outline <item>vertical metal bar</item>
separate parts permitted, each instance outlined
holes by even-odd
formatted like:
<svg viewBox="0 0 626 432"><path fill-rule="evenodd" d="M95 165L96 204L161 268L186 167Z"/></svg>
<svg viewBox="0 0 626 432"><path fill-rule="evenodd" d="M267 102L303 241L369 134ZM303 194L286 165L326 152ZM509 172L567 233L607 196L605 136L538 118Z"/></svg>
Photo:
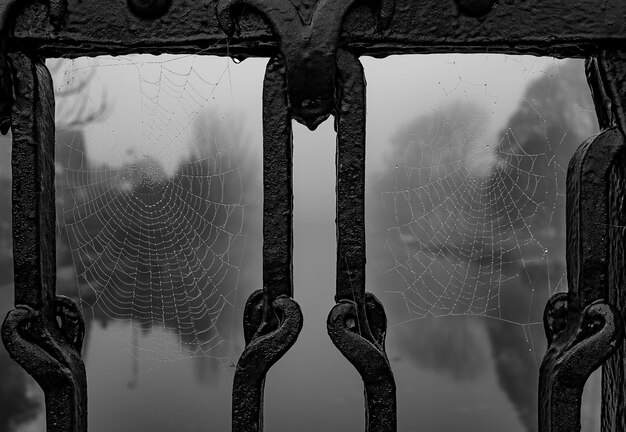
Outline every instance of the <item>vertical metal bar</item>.
<svg viewBox="0 0 626 432"><path fill-rule="evenodd" d="M249 298L244 309L244 333L246 347L238 362L233 383L232 432L254 432L263 430L263 394L265 378L268 371L294 344L301 330L303 319L299 305L291 298L293 293L292 266L292 141L291 118L287 108L285 72L282 62L274 57L268 63L265 75L263 97L264 199L263 290L257 290Z"/></svg>
<svg viewBox="0 0 626 432"><path fill-rule="evenodd" d="M609 173L609 232L610 246L609 269L609 286L608 301L618 309L623 317L626 309L626 250L626 162L623 158L619 164L614 165ZM626 348L623 343L617 347L616 353L609 358L603 366L602 385L602 432L610 432L620 430L626 430Z"/></svg>
<svg viewBox="0 0 626 432"><path fill-rule="evenodd" d="M268 64L264 81L263 100L263 177L264 192L263 213L263 282L267 297L272 300L282 295L293 297L293 268L292 263L293 241L293 177L292 173L293 159L292 119L288 109L284 66L276 59L271 59Z"/></svg>
<svg viewBox="0 0 626 432"><path fill-rule="evenodd" d="M80 356L84 333L84 323L77 307L70 299L56 296L54 161L54 98L50 74L41 60L18 52L10 56L15 98L11 118L13 133L12 171L13 179L13 249L15 280L15 309L9 312L2 326L2 339L11 357L35 378L45 393L47 426L49 432L84 432L87 428L87 401L85 367Z"/></svg>
<svg viewBox="0 0 626 432"><path fill-rule="evenodd" d="M357 304L363 304L365 295L365 267L366 263L365 236L365 134L365 84L362 68L358 59L345 58L350 55L344 52L338 60L339 76L339 107L336 119L337 140L336 149L336 192L337 196L336 211L337 258L336 267L336 292L335 301L350 300Z"/></svg>
<svg viewBox="0 0 626 432"><path fill-rule="evenodd" d="M626 145L620 104L614 102L615 88L603 67L603 60L591 59L586 66L602 133L589 139L580 146L570 161L567 178L567 245L568 293L558 293L551 298L544 313L544 325L548 342L548 348L540 369L539 408L539 427L541 432L571 432L580 430L580 406L585 383L591 373L605 362L621 345L624 333L624 325L619 309L613 306L620 296L624 279L623 228L625 220L624 193L626 158ZM613 396L604 392L604 400L610 400ZM622 430L614 427L607 430Z"/></svg>
<svg viewBox="0 0 626 432"><path fill-rule="evenodd" d="M359 372L365 385L366 408L366 431L377 432L392 432L396 430L396 390L394 378L385 352L384 343L386 332L386 316L381 303L375 296L365 291L365 236L364 213L365 169L365 81L361 64L356 56L339 49L337 56L338 95L336 119L337 139L337 267L336 304L329 314L327 325L329 335L334 344Z"/></svg>
<svg viewBox="0 0 626 432"><path fill-rule="evenodd" d="M620 137L614 139L617 143L616 156L608 171L606 180L608 189L607 216L608 230L607 234L608 248L607 264L608 268L608 287L607 300L618 309L623 317L626 310L626 297L624 291L626 287L626 157L624 156L626 143L626 113L624 103L624 85L626 81L626 51L601 51L596 58L587 61L589 80L601 128L606 129L615 127L621 132ZM626 346L621 344L614 355L609 358L603 366L602 385L602 432L626 430Z"/></svg>

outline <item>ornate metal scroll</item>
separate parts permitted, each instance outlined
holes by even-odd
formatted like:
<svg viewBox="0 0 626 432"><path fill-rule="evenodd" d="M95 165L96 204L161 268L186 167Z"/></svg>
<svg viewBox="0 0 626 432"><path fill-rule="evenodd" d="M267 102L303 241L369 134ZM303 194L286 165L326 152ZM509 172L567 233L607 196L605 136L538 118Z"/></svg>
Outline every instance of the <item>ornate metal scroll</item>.
<svg viewBox="0 0 626 432"><path fill-rule="evenodd" d="M339 51L337 66L338 72L338 110L336 116L337 142L337 255L336 304L330 312L327 323L328 333L334 344L358 371L365 385L366 408L366 431L377 432L394 432L396 428L396 386L384 346L387 322L385 312L381 303L374 295L365 291L365 234L364 211L365 171L365 83L362 66L356 57L346 51Z"/></svg>
<svg viewBox="0 0 626 432"><path fill-rule="evenodd" d="M236 8L244 5L253 8L262 14L269 22L275 35L278 39L280 53L285 65L289 109L293 118L305 125L312 131L335 111L335 99L336 79L335 75L337 47L341 25L347 12L356 0L320 0L316 6L310 21L305 19L289 0L219 0L217 10L218 22L227 34L232 35L236 29L232 13ZM381 27L388 25L394 11L394 0L381 0L379 19Z"/></svg>
<svg viewBox="0 0 626 432"><path fill-rule="evenodd" d="M579 147L569 164L567 182L567 256L569 293L557 293L549 301L544 314L544 324L549 345L540 370L539 423L541 432L570 432L580 430L580 406L583 389L588 376L620 348L624 334L624 325L619 308L623 308L624 270L624 246L626 165L626 147L624 114L618 87L623 86L625 74L613 68L616 64L624 65L623 59L613 59L609 68L604 54L587 62L587 70L602 133L588 140ZM614 397L622 398L623 389L607 390L606 378L603 383L605 400L615 407ZM623 424L624 418L609 419L603 414L604 430L622 430L616 422ZM623 353L620 364L615 373L623 373Z"/></svg>
<svg viewBox="0 0 626 432"><path fill-rule="evenodd" d="M263 224L263 290L257 290L249 298L244 309L244 333L246 347L238 362L233 383L232 418L233 432L263 431L262 413L264 382L267 372L294 344L302 328L303 319L299 305L293 300L292 261L292 138L291 117L287 108L284 68L280 60L274 58L268 64L264 81L263 102L264 211Z"/></svg>
<svg viewBox="0 0 626 432"><path fill-rule="evenodd" d="M9 57L15 94L11 117L13 136L12 164L13 168L13 250L15 281L15 309L8 313L2 327L2 339L11 357L35 378L45 393L47 430L51 432L85 432L87 428L87 402L85 370L81 355L85 324L75 303L67 298L56 295L54 153L54 99L50 74L40 59L21 54L14 54Z"/></svg>

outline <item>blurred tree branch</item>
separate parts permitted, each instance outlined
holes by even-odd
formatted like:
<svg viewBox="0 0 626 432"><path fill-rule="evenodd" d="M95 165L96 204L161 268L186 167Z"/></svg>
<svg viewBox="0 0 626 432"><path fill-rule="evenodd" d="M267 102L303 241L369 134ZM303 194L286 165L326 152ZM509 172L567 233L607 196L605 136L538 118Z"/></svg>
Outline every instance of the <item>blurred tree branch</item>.
<svg viewBox="0 0 626 432"><path fill-rule="evenodd" d="M68 59L48 59L47 64L55 84L56 114L56 125L58 129L75 129L105 118L110 108L105 89L103 90L99 103L94 107L90 86L96 76L97 67L93 66L68 70Z"/></svg>

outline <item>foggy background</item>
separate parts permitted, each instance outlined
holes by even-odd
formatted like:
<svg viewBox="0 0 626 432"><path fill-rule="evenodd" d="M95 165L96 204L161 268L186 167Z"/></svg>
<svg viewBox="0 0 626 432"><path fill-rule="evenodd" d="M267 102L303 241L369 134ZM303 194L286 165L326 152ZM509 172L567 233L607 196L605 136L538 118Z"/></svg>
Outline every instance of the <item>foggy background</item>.
<svg viewBox="0 0 626 432"><path fill-rule="evenodd" d="M565 273L565 171L572 151L598 128L581 61L493 55L429 55L363 59L367 83L367 289L379 296L388 314L387 350L398 385L398 430L536 431L538 369L545 347L541 318L546 300L555 292L568 289ZM234 367L243 348L241 308L251 291L261 288L262 207L261 92L266 59L249 59L238 65L227 59L197 56L132 56L49 61L57 95L57 292L74 298L81 307L88 326L84 355L88 376L90 431L230 430L230 396ZM294 124L294 292L304 314L304 327L296 345L269 372L265 392L265 426L268 431L335 429L362 430L365 422L361 378L328 340L325 321L333 305L335 253L335 137L331 118L313 132ZM6 384L1 391L0 431L44 431L43 394L1 348L0 371ZM1 312L10 310L13 297L10 222L10 138L4 137L0 162L0 255L2 271ZM583 430L599 430L599 381L597 373L587 384L583 414Z"/></svg>

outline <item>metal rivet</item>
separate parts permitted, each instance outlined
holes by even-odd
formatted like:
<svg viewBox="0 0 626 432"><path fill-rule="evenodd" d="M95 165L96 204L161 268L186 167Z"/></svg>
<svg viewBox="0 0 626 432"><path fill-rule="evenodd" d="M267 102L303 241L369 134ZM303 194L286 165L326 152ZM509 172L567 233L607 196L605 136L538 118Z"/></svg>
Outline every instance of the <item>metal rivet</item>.
<svg viewBox="0 0 626 432"><path fill-rule="evenodd" d="M346 325L348 329L354 329L356 326L356 320L352 317L347 319L346 320Z"/></svg>

